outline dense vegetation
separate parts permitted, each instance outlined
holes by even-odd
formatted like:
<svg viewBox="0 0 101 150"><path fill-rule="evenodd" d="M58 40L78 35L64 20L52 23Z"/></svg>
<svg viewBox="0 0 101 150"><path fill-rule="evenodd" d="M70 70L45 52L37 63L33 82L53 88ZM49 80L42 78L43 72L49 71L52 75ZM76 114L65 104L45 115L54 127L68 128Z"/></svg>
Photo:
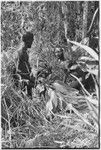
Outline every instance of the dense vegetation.
<svg viewBox="0 0 101 150"><path fill-rule="evenodd" d="M1 107L2 147L5 148L99 148L99 73L98 75L99 63L99 1L82 1L46 2L25 2L21 1L15 2L4 2L1 3ZM31 74L35 79L35 85L32 92L32 99L27 95L26 85L24 91L22 88L24 82L20 77L18 80L18 86L16 86L13 77L14 70L17 66L17 60L18 54L21 50L23 45L22 38L26 31L30 31L35 36L31 47L28 52L31 69Z"/></svg>

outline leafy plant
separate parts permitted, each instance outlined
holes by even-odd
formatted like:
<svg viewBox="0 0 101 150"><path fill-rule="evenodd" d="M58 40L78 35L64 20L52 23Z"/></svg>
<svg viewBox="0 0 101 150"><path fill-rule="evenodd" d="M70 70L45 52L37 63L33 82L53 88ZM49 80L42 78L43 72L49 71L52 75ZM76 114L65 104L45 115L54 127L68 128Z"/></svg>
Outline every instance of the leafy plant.
<svg viewBox="0 0 101 150"><path fill-rule="evenodd" d="M99 55L98 44L97 48L89 47L92 42L92 38L99 37L98 24L99 20L98 13L99 2L85 2L81 1L75 2L70 1L58 2L20 2L2 2L1 5L1 102L2 144L2 148L75 148L98 148L99 114L99 66ZM32 68L31 75L35 77L35 87L32 92L32 101L27 95L26 90L22 92L21 86L23 81L19 75L18 79L19 87L17 88L14 83L13 76L13 69L17 69L18 56L23 46L22 37L26 31L32 32L34 36L34 40L32 46L28 51L30 67ZM92 91L86 89L84 80L89 80L90 76L94 82L94 86ZM62 59L56 55L57 51L64 55ZM79 86L71 86L75 83ZM80 76L80 71L83 74ZM81 76L85 75L84 78Z"/></svg>

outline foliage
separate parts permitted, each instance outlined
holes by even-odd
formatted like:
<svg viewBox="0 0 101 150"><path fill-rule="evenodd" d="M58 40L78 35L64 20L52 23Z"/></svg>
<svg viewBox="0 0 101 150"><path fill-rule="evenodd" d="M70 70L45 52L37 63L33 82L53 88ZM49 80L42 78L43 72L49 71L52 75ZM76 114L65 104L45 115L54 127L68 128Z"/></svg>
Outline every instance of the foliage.
<svg viewBox="0 0 101 150"><path fill-rule="evenodd" d="M84 14L84 1L76 2L69 1L59 2L61 1L53 2L30 2L24 2L20 1L14 2L7 2L3 1L1 4L1 102L2 142L2 147L5 148L74 148L99 148L99 143L98 133L99 129L99 82L98 77L99 59L98 61L99 53L99 45L93 48L89 45L92 44L92 38L93 42L98 38L99 41L99 27L98 9L99 3L97 2L87 2L86 4L88 8L87 14L87 22L84 24L83 20ZM33 96L32 101L27 95L21 88L23 81L20 76L18 79L18 87L16 87L13 78L14 69L17 68L17 63L18 53L20 52L23 45L22 40L22 35L27 31L33 32L34 40L32 46L29 50L29 60L32 71L31 73L35 78L37 84L33 90ZM90 82L90 76L95 84L90 86L91 89L85 89L85 82L88 78ZM87 28L86 36L82 39L82 32L86 32ZM85 30L83 29L86 24L87 25Z"/></svg>

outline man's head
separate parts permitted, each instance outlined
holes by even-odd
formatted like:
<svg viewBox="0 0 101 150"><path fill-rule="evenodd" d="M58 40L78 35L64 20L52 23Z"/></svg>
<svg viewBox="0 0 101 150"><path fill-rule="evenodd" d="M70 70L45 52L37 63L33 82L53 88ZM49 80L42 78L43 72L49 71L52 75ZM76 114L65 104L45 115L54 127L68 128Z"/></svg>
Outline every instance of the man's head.
<svg viewBox="0 0 101 150"><path fill-rule="evenodd" d="M27 48L31 48L31 47L33 40L33 34L31 32L27 32L27 33L23 35L22 39L25 44L25 45Z"/></svg>

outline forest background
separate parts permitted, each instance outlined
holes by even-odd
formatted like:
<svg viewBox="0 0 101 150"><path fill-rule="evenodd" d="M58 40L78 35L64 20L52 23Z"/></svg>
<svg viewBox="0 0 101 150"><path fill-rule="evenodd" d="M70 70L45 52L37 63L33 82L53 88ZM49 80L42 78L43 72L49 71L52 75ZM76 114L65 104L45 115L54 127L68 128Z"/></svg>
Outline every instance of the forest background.
<svg viewBox="0 0 101 150"><path fill-rule="evenodd" d="M48 147L55 148L99 148L99 52L99 1L83 1L45 2L44 1L40 2L25 2L21 1L17 2L7 2L3 1L1 4L1 105L2 113L1 111L2 123L2 148L30 148L37 147L44 148ZM21 86L23 81L19 79L19 88L15 88L12 77L13 67L16 66L16 57L22 45L22 36L27 31L33 32L34 40L31 49L29 49L29 60L33 75L36 79L37 83L41 82L37 87L33 89L33 96L32 101L27 95L25 91L22 91ZM38 78L39 71L41 74Z"/></svg>

